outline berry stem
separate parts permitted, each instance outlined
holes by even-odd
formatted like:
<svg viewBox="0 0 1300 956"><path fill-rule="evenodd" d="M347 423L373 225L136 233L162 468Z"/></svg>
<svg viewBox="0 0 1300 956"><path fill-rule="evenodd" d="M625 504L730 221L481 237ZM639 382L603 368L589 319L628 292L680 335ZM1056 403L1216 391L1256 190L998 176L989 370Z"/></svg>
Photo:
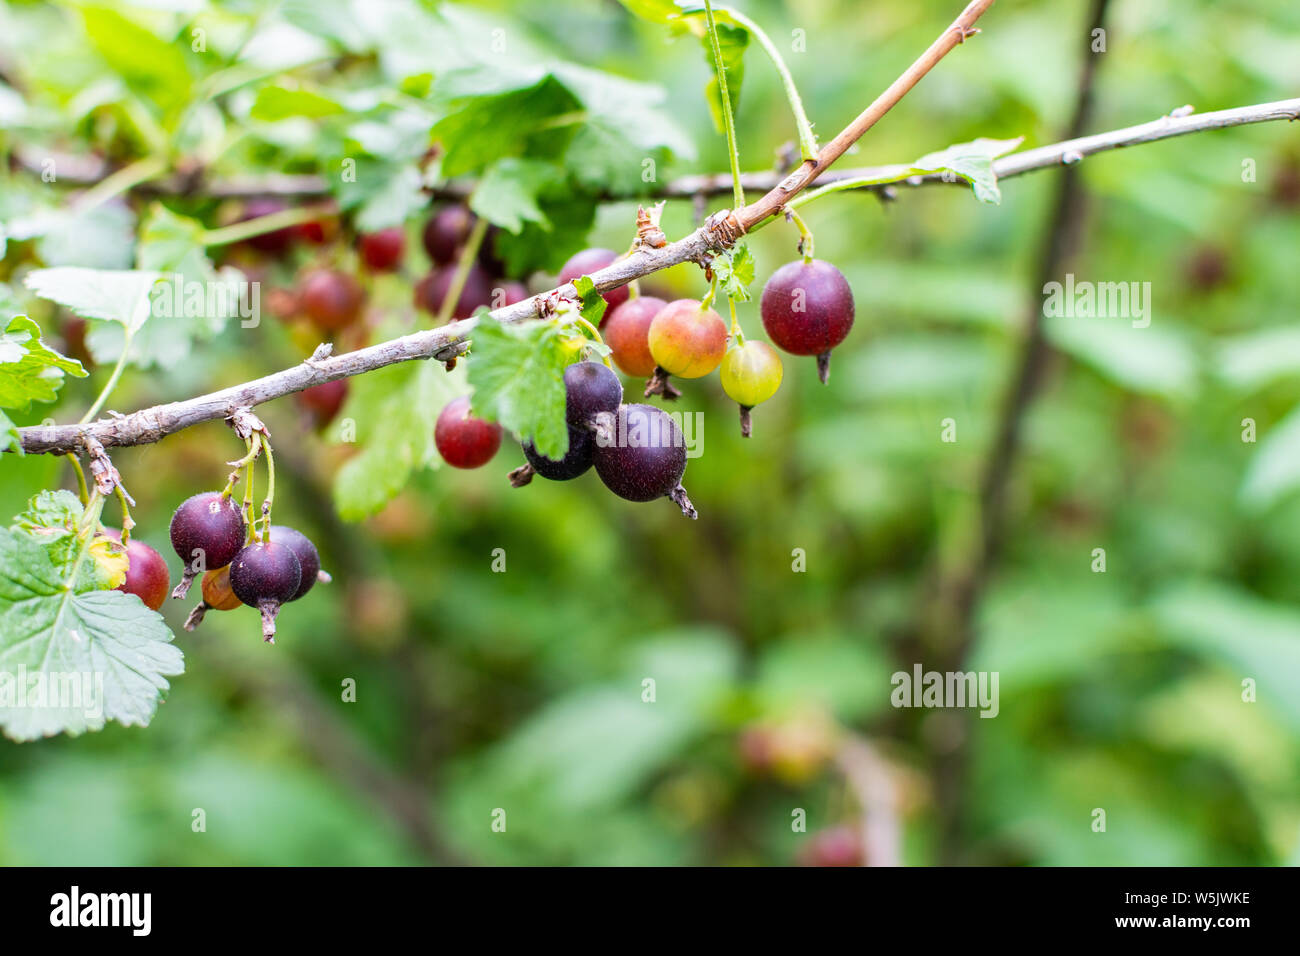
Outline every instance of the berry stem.
<svg viewBox="0 0 1300 956"><path fill-rule="evenodd" d="M478 218L461 251L452 280L436 317L436 324L440 326L449 322L460 299L470 271L477 257L479 249L486 234L489 224L485 218Z"/></svg>
<svg viewBox="0 0 1300 956"><path fill-rule="evenodd" d="M89 551L90 545L94 537L94 530L98 527L103 505L103 499L97 487L91 494L79 523L77 534L80 542L77 556L64 582L63 589L66 593L64 601L72 594L78 573Z"/></svg>
<svg viewBox="0 0 1300 956"><path fill-rule="evenodd" d="M805 110L795 82L779 50L768 35L752 20L737 10L728 8L726 12L737 23L751 33L771 60L781 79L789 105L794 116L799 140L802 160L815 160L819 151L817 140Z"/></svg>
<svg viewBox="0 0 1300 956"><path fill-rule="evenodd" d="M76 202L77 212L83 214L159 175L165 171L166 167L161 157L151 156L123 167L105 178L82 194Z"/></svg>
<svg viewBox="0 0 1300 956"><path fill-rule="evenodd" d="M723 61L712 6L710 0L705 0L707 30L714 59L720 103L728 145L728 150L733 183L734 207L739 209L746 206L741 176L734 118L731 106L726 77L726 71Z"/></svg>
<svg viewBox="0 0 1300 956"><path fill-rule="evenodd" d="M743 332L739 324L736 307L735 300L728 296L728 302L731 322L730 333L733 340L736 345L743 345L745 340Z"/></svg>
<svg viewBox="0 0 1300 956"><path fill-rule="evenodd" d="M801 236L798 249L803 258L805 265L812 262L814 255L814 237L805 222L793 208L786 206L785 217L796 226Z"/></svg>
<svg viewBox="0 0 1300 956"><path fill-rule="evenodd" d="M72 466L77 480L79 497L81 502L84 506L88 503L89 495L84 471L75 453L71 452L64 453Z"/></svg>
<svg viewBox="0 0 1300 956"><path fill-rule="evenodd" d="M268 478L268 492L263 504L263 522L262 539L263 543L270 543L271 514L275 492L275 469L272 448L269 440L263 440L262 444L266 455Z"/></svg>
<svg viewBox="0 0 1300 956"><path fill-rule="evenodd" d="M206 230L198 238L202 245L210 247L230 244L268 233L314 221L322 217L336 213L333 202L324 202L282 211L232 224L218 229Z"/></svg>
<svg viewBox="0 0 1300 956"><path fill-rule="evenodd" d="M124 546L129 542L130 532L135 523L130 515L128 496L119 482L115 487L114 492L120 503L122 514L121 542Z"/></svg>
<svg viewBox="0 0 1300 956"><path fill-rule="evenodd" d="M133 338L133 332L129 329L125 332L121 353L107 381L92 405L77 424L84 425L92 421L103 407L107 399L118 383L124 370Z"/></svg>

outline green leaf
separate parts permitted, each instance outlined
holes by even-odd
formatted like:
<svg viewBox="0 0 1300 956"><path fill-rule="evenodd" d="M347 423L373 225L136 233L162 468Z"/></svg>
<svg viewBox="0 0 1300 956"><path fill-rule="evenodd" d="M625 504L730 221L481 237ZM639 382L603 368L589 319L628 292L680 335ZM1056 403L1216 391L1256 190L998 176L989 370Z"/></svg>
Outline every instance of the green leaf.
<svg viewBox="0 0 1300 956"><path fill-rule="evenodd" d="M738 112L740 92L744 76L744 54L749 44L749 31L737 25L724 23L719 11L715 11L715 25L727 84L728 96L733 116ZM711 44L706 29L702 41L706 58L710 68L711 78L706 86L706 97L715 126L720 132L725 131L725 119L723 115L719 81ZM705 23L702 15L698 22Z"/></svg>
<svg viewBox="0 0 1300 956"><path fill-rule="evenodd" d="M77 266L101 269L122 269L131 266L135 237L136 220L134 212L124 205L104 204L85 212L74 209L61 210L39 220L33 225L41 231L36 245L45 266Z"/></svg>
<svg viewBox="0 0 1300 956"><path fill-rule="evenodd" d="M151 313L151 291L162 275L153 271L127 270L101 270L67 266L33 271L26 276L25 284L34 294L61 304L80 316L120 323L132 335L144 325Z"/></svg>
<svg viewBox="0 0 1300 956"><path fill-rule="evenodd" d="M442 366L433 362L406 362L354 378L342 421L353 420L362 450L341 467L334 483L334 501L339 514L346 520L358 521L380 511L406 484L416 470L438 464L433 435L437 415L454 390Z"/></svg>
<svg viewBox="0 0 1300 956"><path fill-rule="evenodd" d="M357 162L355 181L338 181L336 196L343 211L354 211L356 227L362 231L376 231L401 224L428 205L428 197L424 192L420 173L414 162L396 162L362 159Z"/></svg>
<svg viewBox="0 0 1300 956"><path fill-rule="evenodd" d="M568 433L565 414L564 368L574 360L576 351L553 321L534 321L507 325L487 318L481 320L473 335L473 346L469 367L469 381L474 390L473 408L476 415L498 422L515 433L521 441L532 441L540 454L555 460L561 459L568 451Z"/></svg>
<svg viewBox="0 0 1300 956"><path fill-rule="evenodd" d="M118 568L91 560L77 563L83 541L78 532L84 509L77 496L66 490L40 492L28 501L27 508L15 517L11 530L23 533L45 550L60 579L67 580L76 572L78 584L90 589L104 589L121 584L122 577L114 577L115 571L125 574L125 562ZM104 545L111 544L107 539L100 539ZM103 551L95 542L91 547Z"/></svg>
<svg viewBox="0 0 1300 956"><path fill-rule="evenodd" d="M581 306L580 313L583 319L598 327L601 319L607 307L607 303L602 295L596 291L594 281L588 276L584 275L575 279L573 284L581 299Z"/></svg>
<svg viewBox="0 0 1300 956"><path fill-rule="evenodd" d="M512 233L519 233L526 222L536 223L547 230L551 227L550 221L537 203L542 192L561 184L564 178L563 171L552 163L511 157L503 159L487 168L469 199L470 208L478 215Z"/></svg>
<svg viewBox="0 0 1300 956"><path fill-rule="evenodd" d="M594 220L597 204L595 198L563 190L564 195L546 197L540 203L540 208L550 224L549 230L536 223L526 223L518 234L503 232L497 237L497 251L506 261L511 274L528 274L539 269L557 273L575 249L581 248Z"/></svg>
<svg viewBox="0 0 1300 956"><path fill-rule="evenodd" d="M1247 508L1258 511L1264 510L1300 486L1300 405L1266 432L1249 462L1240 489L1239 498Z"/></svg>
<svg viewBox="0 0 1300 956"><path fill-rule="evenodd" d="M1115 383L1137 392L1178 398L1192 395L1198 387L1199 365L1195 351L1182 332L1170 327L1134 327L1129 320L1051 316L1046 323L1048 337L1056 347L1089 365Z"/></svg>
<svg viewBox="0 0 1300 956"><path fill-rule="evenodd" d="M0 412L0 453L13 452L20 456L25 454L21 441L21 437L17 427L1 409Z"/></svg>
<svg viewBox="0 0 1300 956"><path fill-rule="evenodd" d="M74 590L65 590L64 579L42 546L23 533L0 528L0 726L13 741L30 740L63 732L74 734L101 729L109 719L127 725L148 725L169 685L165 678L183 673L183 658L161 616L147 608L138 597L114 590L96 590L80 580ZM27 685L27 700L18 698L23 684ZM47 692L41 699L32 695L42 686Z"/></svg>
<svg viewBox="0 0 1300 956"><path fill-rule="evenodd" d="M13 316L0 338L0 407L27 410L33 401L50 402L55 400L65 373L84 378L88 374L78 361L68 358L49 348L41 340L39 326L26 315Z"/></svg>
<svg viewBox="0 0 1300 956"><path fill-rule="evenodd" d="M109 65L131 88L156 104L165 112L174 112L190 100L192 80L180 41L166 42L116 11L107 7L86 7L82 12L86 31L94 47Z"/></svg>
<svg viewBox="0 0 1300 956"><path fill-rule="evenodd" d="M937 173L962 179L971 184L974 194L981 202L999 204L1001 200L1001 194L993 168L993 160L1014 150L1023 141L1023 137L1009 140L999 140L980 138L970 142L952 145L944 150L923 156L912 165L916 173Z"/></svg>
<svg viewBox="0 0 1300 956"><path fill-rule="evenodd" d="M1243 390L1255 389L1281 378L1300 374L1300 327L1293 325L1260 329L1226 340L1220 344L1217 366L1218 376L1232 387Z"/></svg>
<svg viewBox="0 0 1300 956"><path fill-rule="evenodd" d="M738 302L745 302L752 299L747 287L755 280L755 261L752 253L746 244L741 244L718 255L713 259L712 266L719 283L720 292Z"/></svg>
<svg viewBox="0 0 1300 956"><path fill-rule="evenodd" d="M318 92L305 88L290 88L283 86L271 85L259 90L250 112L250 118L266 121L277 121L293 117L305 117L314 119L344 113L344 107L337 102Z"/></svg>

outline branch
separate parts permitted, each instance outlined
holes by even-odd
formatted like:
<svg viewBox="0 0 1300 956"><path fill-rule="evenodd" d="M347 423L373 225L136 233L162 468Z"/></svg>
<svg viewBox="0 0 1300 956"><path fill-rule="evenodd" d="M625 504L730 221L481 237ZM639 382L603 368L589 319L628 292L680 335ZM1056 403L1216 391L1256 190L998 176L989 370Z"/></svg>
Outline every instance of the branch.
<svg viewBox="0 0 1300 956"><path fill-rule="evenodd" d="M466 319L328 359L329 347L321 346L313 357L297 367L207 395L85 425L65 426L34 426L19 430L25 452L70 452L84 446L87 435L107 446L126 446L154 442L171 433L200 422L226 417L238 406L253 406L314 385L414 359L454 357L466 348L465 339L478 320ZM730 247L751 227L776 213L782 205L808 185L910 90L945 54L975 31L971 25L995 0L974 0L930 48L854 121L822 150L818 160L808 161L754 204L716 214L689 236L658 249L644 247L590 276L601 293L684 262L702 262L710 253ZM491 312L489 317L500 322L519 322L543 314L544 303L555 295L577 298L572 282L557 289Z"/></svg>

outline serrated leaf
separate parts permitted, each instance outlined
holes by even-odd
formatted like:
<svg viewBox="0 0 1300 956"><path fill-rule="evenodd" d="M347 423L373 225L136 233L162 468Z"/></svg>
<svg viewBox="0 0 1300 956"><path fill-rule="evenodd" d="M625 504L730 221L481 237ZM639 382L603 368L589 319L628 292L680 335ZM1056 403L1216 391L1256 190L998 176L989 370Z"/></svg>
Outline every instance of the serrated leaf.
<svg viewBox="0 0 1300 956"><path fill-rule="evenodd" d="M183 673L183 657L161 616L147 608L138 597L117 591L93 589L79 583L75 590L64 589L64 581L44 548L21 532L0 528L0 725L8 738L22 742L63 732L74 734L101 729L109 719L128 725L148 725L169 685L165 678ZM41 686L48 691L40 700L33 695Z"/></svg>
<svg viewBox="0 0 1300 956"><path fill-rule="evenodd" d="M603 296L595 290L595 285L590 276L584 275L574 280L573 284L581 300L580 313L583 319L598 327L607 307L607 303Z"/></svg>
<svg viewBox="0 0 1300 956"><path fill-rule="evenodd" d="M65 373L84 378L88 374L78 361L68 358L49 348L41 341L39 325L26 316L13 316L0 338L0 407L27 410L33 401L50 402L55 400Z"/></svg>
<svg viewBox="0 0 1300 956"><path fill-rule="evenodd" d="M361 451L342 466L334 482L334 502L343 519L355 521L375 514L403 488L416 470L439 463L432 437L438 413L455 390L442 366L433 362L409 362L387 367L354 379L349 399L342 412L342 420L353 420Z"/></svg>
<svg viewBox="0 0 1300 956"><path fill-rule="evenodd" d="M749 301L751 297L748 287L754 280L756 274L754 257L747 245L742 244L716 256L711 264L717 278L721 292L728 297L739 302Z"/></svg>
<svg viewBox="0 0 1300 956"><path fill-rule="evenodd" d="M540 454L554 460L562 459L568 450L568 431L565 414L566 397L563 374L577 352L553 321L534 321L508 325L484 318L474 330L468 380L474 389L472 407L476 415L499 423L517 434L521 441L532 441Z"/></svg>
<svg viewBox="0 0 1300 956"><path fill-rule="evenodd" d="M970 184L977 199L984 203L999 204L1002 199L996 176L993 171L993 160L1014 150L1024 140L1020 137L1012 140L999 140L981 138L966 143L956 144L938 152L927 154L913 164L913 172L927 174L938 173L962 179Z"/></svg>
<svg viewBox="0 0 1300 956"><path fill-rule="evenodd" d="M519 233L526 222L535 223L548 230L552 224L538 204L540 195L564 181L563 171L550 162L507 157L487 168L469 199L470 208L478 215L512 233Z"/></svg>
<svg viewBox="0 0 1300 956"><path fill-rule="evenodd" d="M36 295L59 303L82 317L118 322L133 335L149 318L151 310L151 289L162 276L159 272L138 270L102 270L68 266L34 271L26 275L25 284Z"/></svg>
<svg viewBox="0 0 1300 956"><path fill-rule="evenodd" d="M60 580L66 580L76 571L78 585L90 589L112 588L122 583L126 569L125 548L119 555L106 545L120 546L106 538L92 540L89 546L93 557L99 559L77 563L84 538L77 536L84 509L77 496L66 490L46 491L30 498L26 509L15 517L11 530L22 533L45 550Z"/></svg>
<svg viewBox="0 0 1300 956"><path fill-rule="evenodd" d="M174 112L190 100L192 81L181 43L167 42L113 9L106 7L86 7L82 12L86 32L95 48L111 67L130 87L156 104L165 112Z"/></svg>

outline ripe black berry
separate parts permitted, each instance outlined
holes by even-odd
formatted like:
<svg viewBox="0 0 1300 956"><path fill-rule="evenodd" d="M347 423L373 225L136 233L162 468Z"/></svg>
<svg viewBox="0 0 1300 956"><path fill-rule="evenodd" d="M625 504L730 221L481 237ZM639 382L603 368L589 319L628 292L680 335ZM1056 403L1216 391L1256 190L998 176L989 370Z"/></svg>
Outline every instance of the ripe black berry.
<svg viewBox="0 0 1300 956"><path fill-rule="evenodd" d="M289 546L273 541L265 543L259 542L250 544L239 551L230 564L230 586L235 595L245 604L259 609L262 617L264 641L274 643L275 621L281 605L293 599L301 583L302 568L297 556Z"/></svg>
<svg viewBox="0 0 1300 956"><path fill-rule="evenodd" d="M492 307L493 280L481 266L474 264L469 269L456 305L452 311L451 318L456 319L468 318L480 307ZM447 265L432 272L416 286L415 304L435 316L440 312L443 302L451 287L456 270L456 265Z"/></svg>
<svg viewBox="0 0 1300 956"><path fill-rule="evenodd" d="M321 568L320 557L315 545L301 532L288 526L272 525L270 529L270 539L273 543L285 545L293 551L299 560L301 571L301 579L297 590L288 601L296 601L309 592L317 581Z"/></svg>
<svg viewBox="0 0 1300 956"><path fill-rule="evenodd" d="M669 415L661 409L645 404L621 405L608 434L597 435L594 457L595 468L603 483L617 495L628 500L642 502L668 495L688 517L696 518L697 514L681 484L686 466L686 447L681 430Z"/></svg>
<svg viewBox="0 0 1300 956"><path fill-rule="evenodd" d="M564 373L564 380L566 391L566 419L570 426L583 427L591 423L601 412L617 413L623 397L623 387L617 375L605 365L596 362L584 361L567 366Z"/></svg>
<svg viewBox="0 0 1300 956"><path fill-rule="evenodd" d="M194 577L208 568L218 568L228 564L244 545L246 537L246 524L239 506L231 497L223 497L219 492L205 492L193 496L182 503L173 514L170 525L170 538L176 552L184 563L183 578L172 594L173 598L183 598L188 592Z"/></svg>
<svg viewBox="0 0 1300 956"><path fill-rule="evenodd" d="M585 427L570 426L568 430L569 440L568 450L562 459L554 460L541 455L532 442L523 443L522 448L528 463L528 468L521 468L511 473L511 482L517 487L527 483L534 474L556 481L565 481L579 477L592 467L595 441L592 431Z"/></svg>
<svg viewBox="0 0 1300 956"><path fill-rule="evenodd" d="M764 287L760 304L763 323L772 342L785 351L798 355L817 355L820 378L824 383L828 379L830 350L842 342L852 327L854 319L854 302L848 282L836 267L824 261L802 259L785 264L772 275Z"/></svg>

